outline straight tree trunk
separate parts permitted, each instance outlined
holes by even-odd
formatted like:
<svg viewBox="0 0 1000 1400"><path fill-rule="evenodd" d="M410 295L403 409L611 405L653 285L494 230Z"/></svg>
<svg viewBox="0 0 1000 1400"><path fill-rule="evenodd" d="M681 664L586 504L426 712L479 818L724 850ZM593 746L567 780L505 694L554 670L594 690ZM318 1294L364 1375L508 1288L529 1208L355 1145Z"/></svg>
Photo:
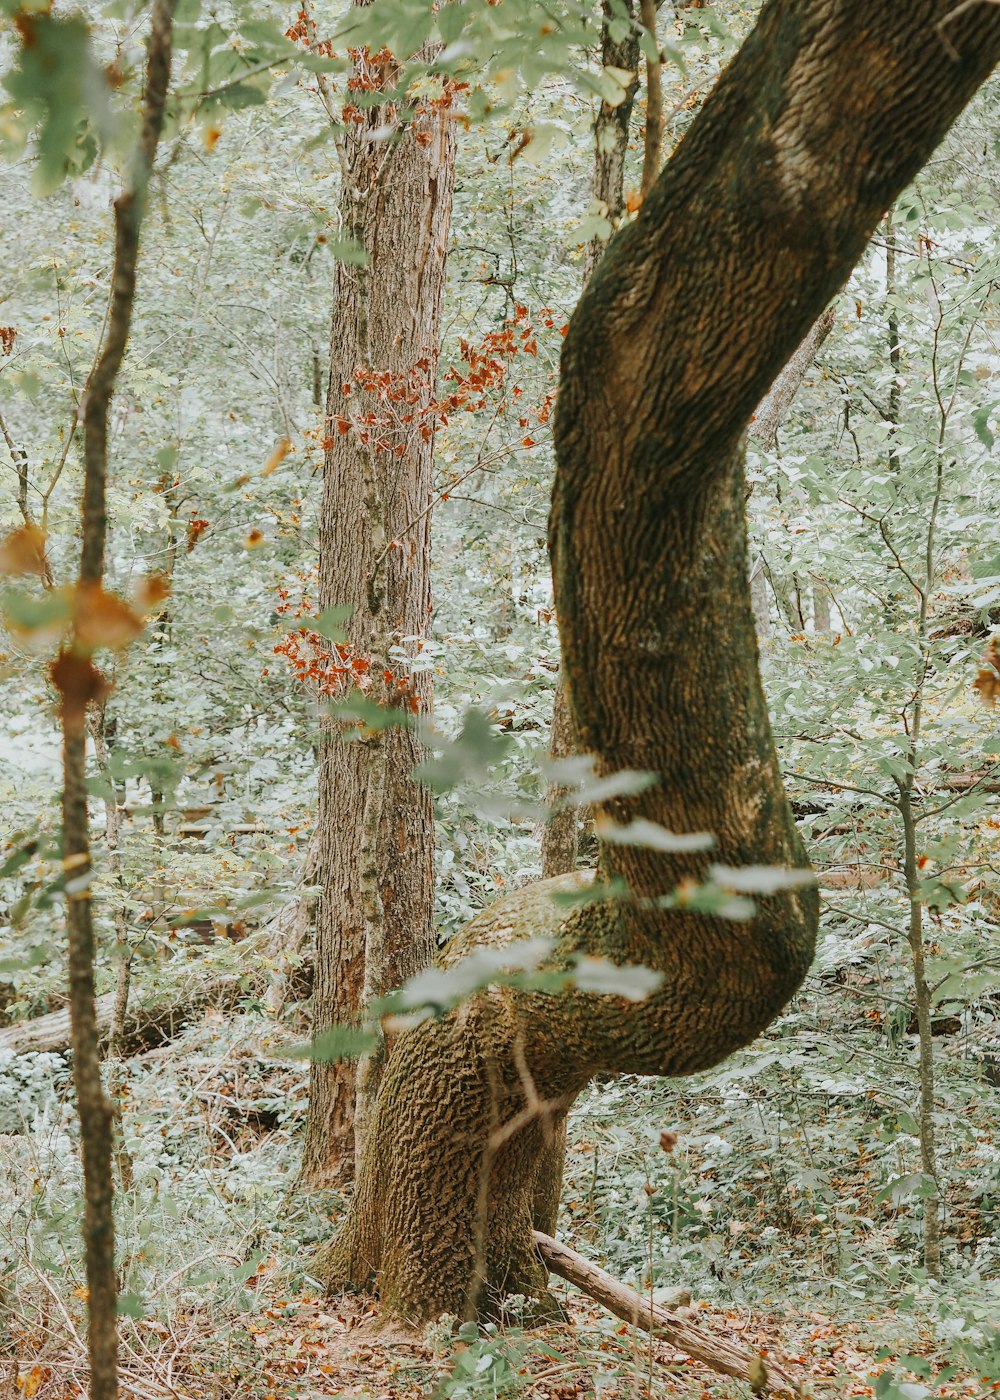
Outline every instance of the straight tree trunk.
<svg viewBox="0 0 1000 1400"><path fill-rule="evenodd" d="M580 953L657 969L664 980L643 1002L573 990L550 996L497 986L401 1036L383 1077L351 1209L314 1267L331 1289L377 1285L387 1311L412 1320L490 1310L507 1291L529 1294L544 1307L546 1278L530 1230L548 1126L596 1072L682 1075L709 1067L760 1033L796 990L812 959L817 916L815 887L794 883L759 901L751 919L733 921L698 911L692 895L712 859L723 866L808 867L785 796L759 677L747 563L742 442L753 410L857 261L886 208L917 171L1000 56L1000 6L955 7L952 0L912 0L905 6L872 6L865 0L770 0L632 223L612 244L574 312L565 344L556 421L557 469L549 540L570 698L580 740L604 775L632 768L660 774L657 786L600 804L600 878L624 881L629 897L565 909L549 895L586 885L576 874L529 886L481 913L440 960L445 968L471 948L549 932L552 967L569 971ZM611 830L638 817L677 834L713 833L711 855L659 838L653 847L613 842Z"/></svg>
<svg viewBox="0 0 1000 1400"><path fill-rule="evenodd" d="M84 1184L84 1223L91 1400L116 1400L118 1392L117 1286L113 1208L113 1110L102 1083L95 991L96 946L91 901L92 870L86 768L87 708L104 700L109 687L91 659L96 646L102 645L99 620L95 628L90 609L101 615L107 529L108 421L112 398L128 340L134 301L140 236L148 186L161 131L172 58L173 0L154 0L148 49L140 141L126 185L114 202L115 248L110 305L101 349L86 387L83 406L84 472L81 512L81 552L72 630L50 670L59 697L63 742L62 836L66 891L70 1026Z"/></svg>
<svg viewBox="0 0 1000 1400"><path fill-rule="evenodd" d="M344 182L340 208L343 231L359 250L358 262L337 262L334 289L324 486L320 532L320 608L351 606L346 646L333 649L333 700L362 692L378 703L426 713L430 702L430 673L409 670L430 623L430 507L432 499L433 398L440 339L440 317L454 178L455 129L444 101L403 118L391 101L347 111L347 132L341 151ZM365 1001L398 985L429 961L433 953L433 813L430 793L409 777L421 754L415 734L404 727L372 730L336 721L326 725L321 753L317 846L321 896L317 912L313 1025L317 1036L333 1024L357 1021ZM310 1186L334 1186L350 1179L381 1057L353 1066L346 1062L313 1062L302 1180ZM365 53L356 62L352 87L363 94L388 90L398 77L393 61Z"/></svg>

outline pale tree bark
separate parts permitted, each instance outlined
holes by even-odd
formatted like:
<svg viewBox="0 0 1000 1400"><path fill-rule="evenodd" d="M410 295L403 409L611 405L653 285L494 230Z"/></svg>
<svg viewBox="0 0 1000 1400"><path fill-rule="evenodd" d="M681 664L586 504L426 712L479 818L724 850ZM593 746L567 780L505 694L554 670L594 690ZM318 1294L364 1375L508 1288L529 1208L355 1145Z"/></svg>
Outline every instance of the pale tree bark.
<svg viewBox="0 0 1000 1400"><path fill-rule="evenodd" d="M529 1294L544 1307L546 1277L531 1235L532 1210L548 1122L597 1072L682 1075L710 1067L761 1032L799 986L813 955L818 903L813 885L795 884L759 901L751 919L733 922L691 909L685 891L705 878L706 865L808 867L785 795L761 685L749 592L742 443L753 410L852 269L887 207L917 172L1000 56L1000 6L957 7L949 0L874 7L865 0L768 0L754 30L719 81L633 223L613 242L574 313L565 344L556 421L557 467L550 532L556 598L577 732L601 775L629 769L659 773L658 785L599 805L602 824L642 818L675 833L713 832L712 853L603 842L598 874L625 882L630 897L564 910L549 894L582 884L577 875L529 886L483 912L441 959L446 967L469 948L549 930L554 967L568 968L580 952L657 969L663 983L642 1003L574 991L550 996L497 987L400 1037L382 1082L352 1204L337 1237L313 1265L330 1288L377 1286L387 1311L413 1320L490 1310L507 1291Z"/></svg>
<svg viewBox="0 0 1000 1400"><path fill-rule="evenodd" d="M430 703L430 673L409 671L430 622L430 535L432 491L433 396L439 351L441 303L454 181L455 130L446 101L407 113L384 101L347 110L347 134L341 149L343 183L339 209L344 237L364 251L358 262L337 262L331 338L324 490L320 522L320 606L353 608L345 629L348 644L332 657L343 662L343 698L362 688L372 701L425 713ZM365 731L335 721L325 728L320 770L317 860L321 896L317 912L313 1023L316 1036L333 1024L356 1021L367 1001L403 982L433 956L433 813L430 793L409 777L422 753L413 731L404 727ZM373 1056L355 1069L346 1062L313 1062L302 1180L313 1187L339 1184L350 1178L381 1059ZM398 76L393 62L364 54L356 61L353 89L369 93L389 90Z"/></svg>
<svg viewBox="0 0 1000 1400"><path fill-rule="evenodd" d="M631 118L638 89L638 71L640 59L639 33L635 25L634 0L622 0L624 16L611 0L604 0L602 29L602 66L634 74L626 88L623 101L617 105L601 102L594 125L594 159L591 188L593 202L603 210L614 231L624 212L624 173ZM584 286L590 278L607 245L607 239L593 238L586 245L583 270ZM623 38L613 39L611 26L616 18L628 20L629 27Z"/></svg>
<svg viewBox="0 0 1000 1400"><path fill-rule="evenodd" d="M170 74L174 0L154 0L148 49L140 143L126 187L114 202L115 250L110 307L101 351L87 383L82 412L84 434L81 551L73 629L50 671L59 694L63 742L63 866L67 876L66 886L70 1028L84 1179L84 1221L91 1400L114 1400L118 1393L115 1253L113 1207L113 1110L102 1085L95 993L95 943L90 884L92 874L86 769L87 705L104 701L108 686L92 661L93 649L102 642L100 627L89 614L92 607L105 612L102 590L107 529L108 423L110 406L129 335L135 292L140 233L148 184L159 140Z"/></svg>
<svg viewBox="0 0 1000 1400"><path fill-rule="evenodd" d="M895 238L890 210L886 217L884 225L886 261L886 324L889 362L891 375L886 412L886 420L890 426L889 470L898 473L900 466L897 438L900 420L902 389L900 333L898 311L896 303L897 290Z"/></svg>
<svg viewBox="0 0 1000 1400"><path fill-rule="evenodd" d="M749 427L749 437L766 451L774 447L778 431L787 416L793 401L820 348L832 330L836 319L835 309L831 306L817 319L756 409ZM770 613L765 566L762 558L758 557L751 567L751 600L759 642L766 639L770 629ZM818 599L826 595L813 591L817 619L822 616ZM817 621L817 630L829 630L829 609L827 604L825 629L820 629Z"/></svg>

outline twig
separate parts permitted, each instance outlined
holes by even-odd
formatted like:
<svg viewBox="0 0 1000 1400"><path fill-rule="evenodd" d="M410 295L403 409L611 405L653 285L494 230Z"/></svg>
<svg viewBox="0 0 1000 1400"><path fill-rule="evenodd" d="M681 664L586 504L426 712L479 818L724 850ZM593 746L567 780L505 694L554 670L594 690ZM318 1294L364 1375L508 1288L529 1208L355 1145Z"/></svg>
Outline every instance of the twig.
<svg viewBox="0 0 1000 1400"><path fill-rule="evenodd" d="M661 64L656 31L656 0L641 0L640 9L642 23L647 32L651 50L646 53L647 93L643 163L640 188L642 197L646 197L656 180L659 173L663 123Z"/></svg>

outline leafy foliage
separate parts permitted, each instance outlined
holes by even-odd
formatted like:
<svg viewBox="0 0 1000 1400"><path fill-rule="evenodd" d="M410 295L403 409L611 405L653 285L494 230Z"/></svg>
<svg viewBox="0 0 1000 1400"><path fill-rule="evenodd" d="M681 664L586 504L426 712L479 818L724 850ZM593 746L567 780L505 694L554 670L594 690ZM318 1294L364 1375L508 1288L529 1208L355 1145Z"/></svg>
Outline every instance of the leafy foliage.
<svg viewBox="0 0 1000 1400"><path fill-rule="evenodd" d="M379 722L421 724L430 752L420 775L436 794L441 941L493 898L539 875L545 777L568 781L580 806L656 777L543 767L559 649L545 554L551 414L563 330L577 294L584 241L611 228L588 206L593 102L620 98L621 82L597 69L594 6L384 1L345 12L182 0L166 147L152 183L134 330L115 409L108 596L100 639L132 642L109 658L109 762L91 765L95 827L110 795L125 815L117 874L104 845L93 885L103 990L113 987L117 912L134 959L133 1004L148 1004L216 971L242 977L250 1009L125 1066L122 1128L136 1179L119 1200L128 1336L148 1359L192 1318L208 1319L187 1386L218 1360L269 1395L268 1365L241 1318L268 1335L297 1315L280 1288L341 1208L338 1200L289 1201L305 1094L304 1067L289 1054L307 1033L294 1005L278 1023L260 991L292 975L254 934L296 891L311 826L322 705L348 702L359 736ZM693 1084L600 1084L573 1116L563 1229L642 1289L682 1279L715 1308L785 1306L837 1321L809 1321L800 1349L824 1372L890 1398L955 1393L972 1371L996 1379L998 984L998 754L995 630L1000 619L1000 502L993 462L999 420L996 89L987 89L925 175L890 213L837 306L837 321L772 448L749 447L750 536L769 590L764 676L795 811L818 872L825 916L817 962L797 1004L764 1041ZM143 55L138 11L116 3L79 14L4 0L0 306L0 569L4 576L0 666L0 1019L14 1023L62 1005L64 889L57 793L58 740L45 664L78 603L68 592L81 468L77 421L109 294L109 208L132 137ZM343 608L318 612L314 584L331 259L363 262L338 223L337 129L369 100L346 90L350 46L395 52L401 102L449 100L463 133L441 373L425 426L436 447L434 631L412 664L435 672L433 728L406 703L387 714L365 700L366 657L346 649ZM0 1294L21 1300L14 1347L23 1376L62 1365L47 1282L78 1325L78 1179L63 1060L0 1055L4 1096ZM426 974L382 1010L395 1015L436 1014L476 988L497 983L645 996L642 970L585 964L554 975L541 967L548 947ZM908 921L915 903L923 913L937 1087L938 1185L944 1201L945 1284L930 1283L921 1264L920 1219L931 1186L920 1156L919 1058ZM660 18L676 84L669 127L675 140L756 8L728 2ZM418 1383L452 1396L509 1393L562 1364L513 1336L473 1332L441 1344L446 1360ZM670 896L738 920L788 876L716 867L705 885ZM391 452L412 384L379 382L377 421L335 424ZM597 1323L585 1369L631 1385L646 1364ZM634 826L602 839L710 851L711 836ZM899 794L911 783L919 879L909 888ZM342 1028L320 1054L366 1053L372 1034ZM164 575L171 587L140 608L134 581ZM641 140L629 148L627 184L637 185ZM850 1328L865 1329L855 1350L836 1352ZM432 37L443 45L429 63L415 57Z"/></svg>

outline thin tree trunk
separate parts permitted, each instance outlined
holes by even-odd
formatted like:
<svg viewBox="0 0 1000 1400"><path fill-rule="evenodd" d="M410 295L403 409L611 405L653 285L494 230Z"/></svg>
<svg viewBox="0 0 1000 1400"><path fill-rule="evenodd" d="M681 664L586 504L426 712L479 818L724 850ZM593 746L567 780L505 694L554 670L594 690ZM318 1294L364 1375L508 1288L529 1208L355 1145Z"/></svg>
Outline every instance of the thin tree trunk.
<svg viewBox="0 0 1000 1400"><path fill-rule="evenodd" d="M812 366L820 348L831 332L836 322L836 308L832 306L825 310L809 330L786 365L781 370L755 410L749 429L749 437L767 452L774 447L778 432L806 375Z"/></svg>
<svg viewBox="0 0 1000 1400"><path fill-rule="evenodd" d="M647 48L646 59L646 113L644 129L644 151L640 191L644 199L659 175L663 128L661 63L656 28L657 0L640 0L641 18L652 53Z"/></svg>
<svg viewBox="0 0 1000 1400"><path fill-rule="evenodd" d="M631 117L638 88L638 68L640 60L638 33L634 26L634 0L623 0L630 27L619 41L614 39L610 27L617 14L611 0L604 0L602 31L602 66L633 74L622 102L614 106L602 101L594 125L594 161L591 186L593 201L605 214L614 232L624 212L624 171ZM585 250L583 273L584 286L588 282L607 245L607 239L594 238L589 241Z"/></svg>
<svg viewBox="0 0 1000 1400"><path fill-rule="evenodd" d="M116 981L107 1051L109 1066L107 1090L114 1114L115 1132L115 1156L123 1189L130 1189L132 1182L132 1160L125 1146L122 1122L123 1061L126 1055L126 1030L132 956L128 941L127 915L121 857L121 816L116 788L109 767L109 730L113 729L107 718L107 702L92 707L91 730L98 767L107 786L104 793L105 827L108 872L114 888L113 918L115 931L114 959L116 970Z"/></svg>
<svg viewBox="0 0 1000 1400"><path fill-rule="evenodd" d="M889 471L898 472L900 467L897 439L901 408L902 390L898 310L896 304L896 276L894 235L890 210L884 221L886 256L886 324L891 378L887 406L887 420L890 426Z"/></svg>
<svg viewBox="0 0 1000 1400"><path fill-rule="evenodd" d="M923 1197L923 1263L929 1277L938 1281L941 1276L940 1214L941 1208L934 1120L935 1104L935 1077L931 995L926 976L923 931L923 910L916 843L916 828L910 793L905 791L901 795L900 810L904 834L904 875L909 899L908 939L911 955L919 1052L919 1085L920 1113L919 1134L921 1170L931 1185L930 1193Z"/></svg>
<svg viewBox="0 0 1000 1400"><path fill-rule="evenodd" d="M547 1125L597 1072L685 1075L709 1067L761 1032L801 983L812 957L819 906L801 840L785 797L758 669L747 561L742 441L754 408L855 265L885 209L913 177L1000 56L1000 7L962 9L945 0L873 8L866 0L767 0L756 27L723 75L631 225L613 242L571 320L564 348L555 428L557 463L549 542L570 697L581 742L603 776L626 769L659 774L658 785L601 803L600 879L621 881L631 897L563 909L550 895L587 888L579 875L527 886L480 914L439 960L445 969L471 949L546 933L554 940L549 962L568 977L580 954L657 970L663 981L643 1002L592 993L571 987L555 996L496 987L403 1034L383 1077L352 1203L336 1239L312 1269L332 1290L377 1284L386 1310L414 1320L491 1310L510 1291L544 1299L546 1276L532 1239L532 1214ZM732 921L692 909L687 891L703 882L710 861L726 866L778 866L797 872L748 919ZM614 827L645 820L674 835L712 834L711 851L661 835L649 846L613 840Z"/></svg>
<svg viewBox="0 0 1000 1400"><path fill-rule="evenodd" d="M830 595L826 587L822 582L814 581L812 590L813 598L813 621L815 634L819 635L831 631L831 618Z"/></svg>
<svg viewBox="0 0 1000 1400"><path fill-rule="evenodd" d="M758 642L762 643L766 641L770 632L770 609L766 569L762 556L757 556L751 566L750 584L751 590L751 602Z"/></svg>
<svg viewBox="0 0 1000 1400"><path fill-rule="evenodd" d="M751 420L749 431L750 438L767 452L774 447L779 429L787 416L796 395L820 348L832 330L836 319L835 307L830 306L817 320L807 333L789 361L783 368L758 406ZM767 570L762 558L758 557L751 568L751 595L758 640L764 642L770 631L770 610L767 589ZM793 626L803 626L800 602L794 614L792 598L798 599L798 582L793 578L792 589L782 598L778 597L779 607Z"/></svg>
<svg viewBox="0 0 1000 1400"><path fill-rule="evenodd" d="M129 335L135 291L139 238L148 184L159 139L170 73L173 0L155 0L148 49L141 139L129 185L115 201L115 251L110 310L104 344L87 386L84 405L84 471L81 555L74 631L52 666L52 678L59 692L63 737L63 864L66 876L69 997L74 1079L80 1123L85 1199L84 1217L91 1400L115 1400L118 1394L116 1300L112 1166L113 1112L102 1083L95 998L95 942L90 894L91 866L86 768L86 713L89 702L103 702L108 687L91 659L94 644L81 635L81 625L87 621L88 600L102 589L106 538L107 435L110 404Z"/></svg>
<svg viewBox="0 0 1000 1400"><path fill-rule="evenodd" d="M332 653L339 670L329 691L334 700L362 691L381 704L425 714L430 704L430 673L409 670L430 623L430 503L432 499L433 399L440 338L440 316L454 177L455 125L446 106L432 106L404 126L391 106L376 105L356 114L343 141L341 216L345 236L364 250L365 260L336 266L331 339L324 491L320 523L320 606L352 608L345 645ZM409 777L421 754L415 734L409 728L366 729L336 721L326 726L321 752L317 855L322 896L317 910L314 1035L337 1023L356 1021L366 1001L400 985L433 955L433 813L430 793ZM350 1179L382 1058L380 1054L359 1064L313 1062L302 1180L310 1186L331 1186ZM355 74L361 86L390 87L396 70L367 55L358 58Z"/></svg>

